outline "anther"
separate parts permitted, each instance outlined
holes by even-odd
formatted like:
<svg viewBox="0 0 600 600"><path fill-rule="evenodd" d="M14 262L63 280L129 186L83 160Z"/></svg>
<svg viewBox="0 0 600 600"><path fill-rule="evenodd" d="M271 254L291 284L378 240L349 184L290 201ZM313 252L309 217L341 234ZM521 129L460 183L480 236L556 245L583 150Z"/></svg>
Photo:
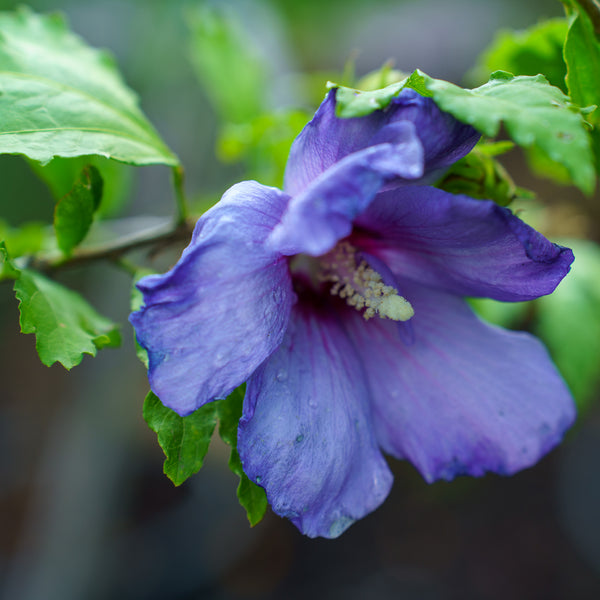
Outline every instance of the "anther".
<svg viewBox="0 0 600 600"><path fill-rule="evenodd" d="M347 242L342 242L320 259L321 269L319 279L324 282L333 282L330 293L346 300L347 304L359 310L365 309L363 315L366 321L377 314L382 318L387 318L397 321L408 321L414 314L414 310L410 303L400 295L394 287L384 284L380 274L376 271L364 260L357 264L356 249Z"/></svg>

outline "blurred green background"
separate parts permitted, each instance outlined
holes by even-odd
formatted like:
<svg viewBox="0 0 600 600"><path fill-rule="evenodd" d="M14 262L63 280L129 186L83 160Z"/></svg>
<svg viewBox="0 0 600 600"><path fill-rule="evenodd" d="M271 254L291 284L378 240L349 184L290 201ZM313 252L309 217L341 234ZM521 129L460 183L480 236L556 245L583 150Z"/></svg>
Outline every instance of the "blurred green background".
<svg viewBox="0 0 600 600"><path fill-rule="evenodd" d="M123 324L124 347L87 358L71 372L42 366L35 353L33 337L19 335L17 305L9 285L0 286L0 554L0 591L8 600L187 599L305 598L484 599L591 599L600 598L600 479L597 465L600 454L600 414L594 393L581 419L564 444L534 468L510 478L494 477L426 485L410 465L390 460L396 479L392 494L377 512L355 525L337 541L307 540L288 522L270 514L252 530L235 498L236 477L226 469L228 451L214 438L204 469L178 489L162 474L162 452L142 418L142 401L148 388L143 367L136 360L128 319L130 278L106 264L84 270L60 273L60 280L82 291L100 311ZM281 150L325 93L324 81L363 76L389 59L403 72L419 67L432 76L461 83L499 28L525 28L544 18L563 15L560 2L552 0L387 0L219 1L212 6L228 11L239 27L239 39L249 52L234 99L215 96L198 78L198 71L222 75L211 54L191 33L207 25L197 2L145 0L81 0L69 2L29 2L36 11L60 10L67 15L73 29L92 45L113 51L128 84L139 93L143 109L186 167L186 191L199 208L217 200L229 185L248 176L276 184L282 167ZM531 175L518 151L503 161L519 185L535 190L539 201L518 208L550 237L600 239L599 197L588 199L572 188L560 187ZM54 200L21 157L0 156L0 216L11 226L33 220L51 222ZM122 168L129 192L120 209L123 215L170 216L174 206L166 167ZM259 147L266 130L281 135L260 155L241 163L246 143ZM284 110L279 129L261 120L263 110ZM592 331L592 340L578 348L584 360L598 336ZM577 303L568 317L588 317ZM527 314L514 317L515 325L528 326ZM166 267L176 259L177 249L163 259ZM0 10L13 9L17 3L0 1ZM598 311L595 296L584 310Z"/></svg>

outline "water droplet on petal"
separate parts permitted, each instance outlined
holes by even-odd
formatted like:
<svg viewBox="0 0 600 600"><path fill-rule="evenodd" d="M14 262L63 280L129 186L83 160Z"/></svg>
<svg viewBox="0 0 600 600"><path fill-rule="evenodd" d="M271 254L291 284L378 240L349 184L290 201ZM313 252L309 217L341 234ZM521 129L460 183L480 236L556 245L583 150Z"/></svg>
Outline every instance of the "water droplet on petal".
<svg viewBox="0 0 600 600"><path fill-rule="evenodd" d="M277 381L282 382L286 380L288 376L286 371L282 370L280 371L279 371L276 377Z"/></svg>

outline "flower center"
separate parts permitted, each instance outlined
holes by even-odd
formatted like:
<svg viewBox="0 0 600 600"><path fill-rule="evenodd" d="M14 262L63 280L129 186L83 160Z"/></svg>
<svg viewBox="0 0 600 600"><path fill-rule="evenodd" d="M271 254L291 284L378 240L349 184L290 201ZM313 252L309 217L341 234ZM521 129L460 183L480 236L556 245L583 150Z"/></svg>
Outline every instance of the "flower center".
<svg viewBox="0 0 600 600"><path fill-rule="evenodd" d="M413 317L414 310L410 303L393 287L384 283L380 274L376 271L363 259L357 261L357 251L349 242L339 242L329 253L319 258L320 268L318 276L319 281L332 283L330 293L344 299L348 305L360 310L365 309L363 315L366 321L377 314L382 318L387 318L397 321L406 321Z"/></svg>

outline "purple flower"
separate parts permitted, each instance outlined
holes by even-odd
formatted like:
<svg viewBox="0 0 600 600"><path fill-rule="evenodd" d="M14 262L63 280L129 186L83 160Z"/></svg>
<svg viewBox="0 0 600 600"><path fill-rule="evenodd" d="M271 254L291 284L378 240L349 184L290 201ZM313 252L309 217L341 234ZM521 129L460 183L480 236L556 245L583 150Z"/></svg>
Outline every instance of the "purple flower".
<svg viewBox="0 0 600 600"><path fill-rule="evenodd" d="M330 93L293 145L287 167L284 191L247 181L235 185L198 222L191 242L174 268L165 275L147 277L139 283L146 305L130 317L140 343L149 353L151 387L165 405L184 415L248 382L237 445L246 474L265 489L272 508L310 536L335 537L384 501L393 479L382 453L411 461L428 482L464 474L478 476L489 470L508 475L533 464L556 444L575 418L572 398L540 342L528 334L506 331L479 321L462 297L483 296L505 301L529 300L551 292L570 269L572 251L553 244L501 206L428 187L443 169L469 152L479 135L439 110L431 100L405 89L387 109L356 119L335 118L335 90Z"/></svg>

